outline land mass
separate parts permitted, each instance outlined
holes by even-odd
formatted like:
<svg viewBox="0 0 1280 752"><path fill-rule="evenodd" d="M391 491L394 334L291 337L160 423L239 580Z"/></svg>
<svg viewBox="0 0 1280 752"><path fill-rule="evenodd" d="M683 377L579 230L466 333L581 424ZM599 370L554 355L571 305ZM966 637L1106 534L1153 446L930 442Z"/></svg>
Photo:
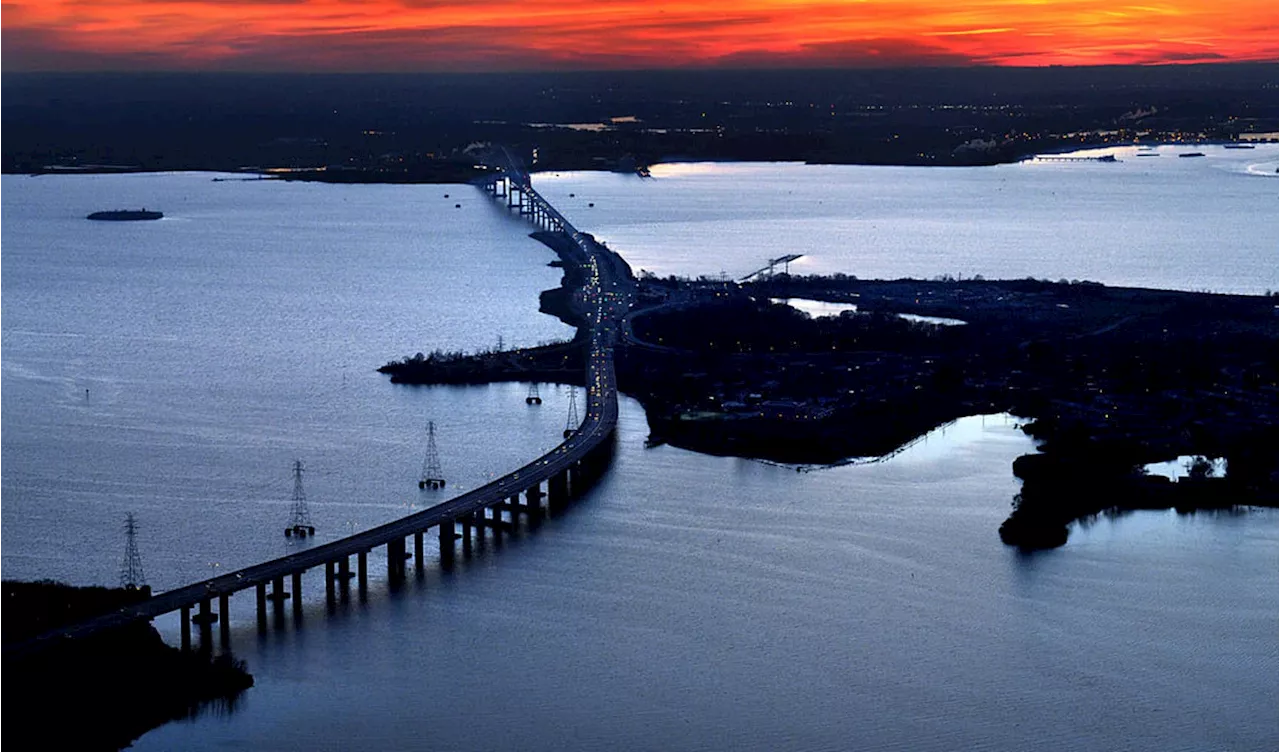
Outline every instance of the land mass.
<svg viewBox="0 0 1280 752"><path fill-rule="evenodd" d="M180 170L242 171L288 179L334 182L466 182L486 172L473 147L482 142L505 143L535 171L577 169L633 171L664 161L703 160L919 165L976 165L1014 161L1032 154L1108 144L1229 142L1277 132L1277 72L1274 63L1070 68L995 68L643 71L594 73L375 75L153 74L3 74L3 172L45 173Z"/></svg>
<svg viewBox="0 0 1280 752"><path fill-rule="evenodd" d="M210 702L233 703L240 693L254 683L242 664L225 654L216 657L168 647L148 621L135 624L50 648L35 655L5 656L3 669L6 690L3 694L4 745L14 748L109 750L121 749L149 730L168 721L191 716ZM149 590L75 587L51 581L25 582L3 581L3 642L7 646L148 598Z"/></svg>
<svg viewBox="0 0 1280 752"><path fill-rule="evenodd" d="M1064 543L1067 522L1109 509L1158 508L1198 509L1277 504L1277 298L1108 287L1096 283L1034 280L860 280L853 277L797 277L781 274L745 283L646 277L637 281L637 304L622 326L617 362L619 387L644 405L653 441L705 452L804 464L824 464L888 454L931 429L965 415L1008 411L1025 419L1025 430L1041 441L1041 452L1014 463L1024 488L1000 534L1005 543L1031 549ZM494 380L549 380L581 384L581 344L576 340L540 348L470 355L440 353L389 363L381 369L400 383L475 383ZM1226 459L1227 476L1170 483L1144 475L1144 465L1195 455ZM779 301L792 297L856 305L837 317L813 318ZM567 276L560 292L543 298L565 302L558 314L573 324L576 286ZM543 234L541 238L555 249L556 237Z"/></svg>

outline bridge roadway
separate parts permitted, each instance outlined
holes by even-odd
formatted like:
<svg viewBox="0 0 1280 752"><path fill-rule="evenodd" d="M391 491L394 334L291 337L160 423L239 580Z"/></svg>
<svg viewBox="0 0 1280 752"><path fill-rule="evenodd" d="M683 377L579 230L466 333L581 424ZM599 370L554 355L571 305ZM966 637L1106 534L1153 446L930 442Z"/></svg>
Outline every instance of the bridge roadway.
<svg viewBox="0 0 1280 752"><path fill-rule="evenodd" d="M570 481L576 494L580 480L593 473L593 454L604 450L616 426L618 407L613 357L618 322L625 313L627 300L620 294L602 294L603 290L625 289L632 279L624 261L576 229L532 188L527 174L509 159L503 178L521 193L521 200L537 207L538 216L572 238L582 252L587 273L586 298L591 328L587 375L588 401L581 426L552 451L484 486L417 513L341 539L155 595L139 603L84 622L48 632L30 640L5 647L4 658L29 656L64 640L82 639L105 630L181 610L183 647L190 647L190 610L199 606L202 619L202 641L208 638L212 599L218 599L220 612L226 612L229 595L256 587L259 627L265 626L265 599L274 600L278 620L283 599L292 597L295 616L301 612L301 573L325 565L327 597L332 598L335 581L334 564L338 565L342 589L346 591L350 556L357 555L362 588L367 574L366 554L377 547L387 545L389 578L403 577L406 537L415 537L415 554L421 557L423 533L432 528L439 528L442 564L451 563L458 524L462 525L464 553L470 549L470 528L474 525L511 529L522 512L538 520L542 514L541 498L548 495L551 512L567 494ZM292 594L283 592L283 578L292 577ZM222 639L227 640L227 620L222 614ZM510 512L510 523L502 519L503 510ZM266 585L272 584L272 596L266 596ZM492 509L494 517L485 517L485 509ZM527 502L518 503L522 491Z"/></svg>

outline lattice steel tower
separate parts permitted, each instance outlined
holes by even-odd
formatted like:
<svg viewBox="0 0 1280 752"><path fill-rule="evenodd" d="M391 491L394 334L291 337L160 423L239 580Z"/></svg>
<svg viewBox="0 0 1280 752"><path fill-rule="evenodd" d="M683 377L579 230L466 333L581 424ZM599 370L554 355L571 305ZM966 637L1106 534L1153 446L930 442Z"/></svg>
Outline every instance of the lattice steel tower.
<svg viewBox="0 0 1280 752"><path fill-rule="evenodd" d="M136 525L134 516L131 512L127 514L125 523L126 541L125 551L122 561L119 581L121 587L127 590L137 590L146 586L145 577L139 552L136 543Z"/></svg>
<svg viewBox="0 0 1280 752"><path fill-rule="evenodd" d="M314 535L315 529L310 520L302 478L304 467L301 460L295 460L293 467L294 481L294 487L291 502L291 516L285 531L286 538L295 536L304 538L308 535Z"/></svg>
<svg viewBox="0 0 1280 752"><path fill-rule="evenodd" d="M537 383L531 383L529 389L526 399L526 404L531 405L540 405L542 402Z"/></svg>
<svg viewBox="0 0 1280 752"><path fill-rule="evenodd" d="M570 387L570 395L569 410L565 428L563 432L563 437L567 439L573 434L580 424L580 420L576 404L576 390Z"/></svg>
<svg viewBox="0 0 1280 752"><path fill-rule="evenodd" d="M430 421L428 425L428 442L420 479L418 485L420 489L443 489L446 485L436 444L434 422Z"/></svg>

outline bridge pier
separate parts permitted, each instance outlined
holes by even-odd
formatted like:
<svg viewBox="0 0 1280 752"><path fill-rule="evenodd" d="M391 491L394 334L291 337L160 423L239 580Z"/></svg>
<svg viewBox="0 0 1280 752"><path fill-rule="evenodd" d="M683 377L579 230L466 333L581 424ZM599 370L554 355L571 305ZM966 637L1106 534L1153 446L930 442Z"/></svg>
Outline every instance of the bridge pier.
<svg viewBox="0 0 1280 752"><path fill-rule="evenodd" d="M554 513L561 511L567 506L569 492L567 475L563 472L548 478L548 504L551 512Z"/></svg>
<svg viewBox="0 0 1280 752"><path fill-rule="evenodd" d="M283 605L284 600L289 597L289 593L284 591L283 577L277 577L272 580L272 591L269 597L273 602L273 621L274 625L277 629L282 627L284 622Z"/></svg>
<svg viewBox="0 0 1280 752"><path fill-rule="evenodd" d="M219 595L218 615L220 620L220 642L224 651L230 646L230 624L229 601L229 594L224 594Z"/></svg>
<svg viewBox="0 0 1280 752"><path fill-rule="evenodd" d="M325 583L326 605L330 607L334 605L336 599L335 586L335 562L331 560L325 562Z"/></svg>
<svg viewBox="0 0 1280 752"><path fill-rule="evenodd" d="M541 522L544 515L541 500L543 495L539 484L534 486L526 490L526 506L530 519L531 524L536 525Z"/></svg>
<svg viewBox="0 0 1280 752"><path fill-rule="evenodd" d="M513 530L514 525L504 520L502 506L498 505L491 508L492 514L490 523L494 530L494 542L495 548L500 548L503 544L504 532L509 532Z"/></svg>
<svg viewBox="0 0 1280 752"><path fill-rule="evenodd" d="M300 622L303 616L302 585L302 572L298 571L291 574L293 616L295 624Z"/></svg>
<svg viewBox="0 0 1280 752"><path fill-rule="evenodd" d="M256 594L256 605L257 623L259 632L265 632L267 627L267 592L265 583L259 583L255 586Z"/></svg>
<svg viewBox="0 0 1280 752"><path fill-rule="evenodd" d="M198 613L192 620L199 628L200 646L200 653L212 653L212 623L218 620L217 615L211 612L211 599L205 598L199 602Z"/></svg>
<svg viewBox="0 0 1280 752"><path fill-rule="evenodd" d="M454 528L455 526L453 521L447 521L441 523L438 527L438 531L441 567L447 570L451 568L454 561L454 545L455 535Z"/></svg>
<svg viewBox="0 0 1280 752"><path fill-rule="evenodd" d="M349 555L344 555L338 561L338 584L341 596L345 601L349 596L350 580L353 576L350 570Z"/></svg>
<svg viewBox="0 0 1280 752"><path fill-rule="evenodd" d="M495 531L495 542L502 542L501 532L512 533L516 531L516 508L502 501L497 505L487 509L491 512L491 516L484 516L486 509L479 512L478 524L491 528ZM511 521L505 520L502 514L504 509L511 511Z"/></svg>
<svg viewBox="0 0 1280 752"><path fill-rule="evenodd" d="M415 569L417 573L421 574L424 568L423 555L424 546L423 539L423 531L418 531L414 533L414 553Z"/></svg>
<svg viewBox="0 0 1280 752"><path fill-rule="evenodd" d="M472 556L472 541L471 537L472 529L472 523L469 515L465 515L460 519L461 526L462 546L462 550L464 558Z"/></svg>
<svg viewBox="0 0 1280 752"><path fill-rule="evenodd" d="M191 650L191 615L189 606L182 606L180 609L180 639L182 651L187 652Z"/></svg>
<svg viewBox="0 0 1280 752"><path fill-rule="evenodd" d="M397 583L404 579L405 567L404 563L406 559L405 542L403 538L397 537L387 542L387 564L389 581Z"/></svg>
<svg viewBox="0 0 1280 752"><path fill-rule="evenodd" d="M367 552L362 551L357 553L357 565L358 587L359 593L362 599L367 595L368 577L367 556Z"/></svg>

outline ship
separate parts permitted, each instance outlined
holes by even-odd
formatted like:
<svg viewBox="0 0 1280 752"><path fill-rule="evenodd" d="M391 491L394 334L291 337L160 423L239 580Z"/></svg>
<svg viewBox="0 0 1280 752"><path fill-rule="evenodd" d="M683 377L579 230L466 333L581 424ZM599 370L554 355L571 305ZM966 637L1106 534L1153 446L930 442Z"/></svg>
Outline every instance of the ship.
<svg viewBox="0 0 1280 752"><path fill-rule="evenodd" d="M1205 155L1201 152L1187 152L1185 153L1180 153L1178 156L1181 158L1204 157Z"/></svg>
<svg viewBox="0 0 1280 752"><path fill-rule="evenodd" d="M1223 149L1235 149L1242 150L1253 149L1256 147L1252 144L1238 143L1231 143L1227 144L1224 144Z"/></svg>
<svg viewBox="0 0 1280 752"><path fill-rule="evenodd" d="M133 221L156 220L163 218L163 213L158 211L150 211L144 208L139 210L115 210L95 212L87 215L87 219L91 220L112 221Z"/></svg>

